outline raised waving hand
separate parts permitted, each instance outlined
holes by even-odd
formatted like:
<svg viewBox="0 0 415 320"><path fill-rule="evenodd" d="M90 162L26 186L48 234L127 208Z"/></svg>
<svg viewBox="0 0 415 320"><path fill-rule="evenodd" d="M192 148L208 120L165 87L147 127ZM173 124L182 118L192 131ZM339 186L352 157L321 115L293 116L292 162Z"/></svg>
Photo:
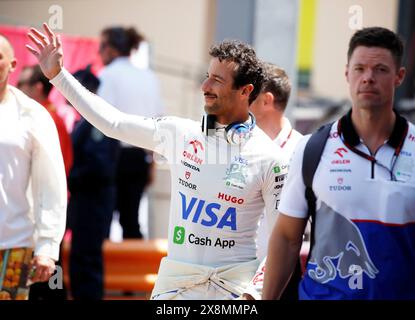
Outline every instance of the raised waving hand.
<svg viewBox="0 0 415 320"><path fill-rule="evenodd" d="M63 66L63 53L61 41L59 36L55 35L46 23L44 23L43 26L45 34L32 27L28 33L28 37L30 38L37 50L30 45L26 45L27 49L38 59L39 64L42 71L48 79L54 78L61 70Z"/></svg>

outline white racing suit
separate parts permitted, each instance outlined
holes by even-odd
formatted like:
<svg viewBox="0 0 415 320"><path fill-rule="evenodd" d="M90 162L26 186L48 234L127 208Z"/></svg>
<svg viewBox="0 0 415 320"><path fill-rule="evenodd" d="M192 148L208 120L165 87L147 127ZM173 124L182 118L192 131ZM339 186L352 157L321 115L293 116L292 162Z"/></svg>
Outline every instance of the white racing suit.
<svg viewBox="0 0 415 320"><path fill-rule="evenodd" d="M171 171L171 198L168 237L168 260L183 263L186 267L168 271L178 279L192 273L194 269L187 266L194 265L197 270L216 270L213 275L227 266L232 268L238 264L247 264L251 267L240 273L240 280L236 273L229 282L229 286L235 286L235 290L225 290L225 294L217 294L220 290L207 297L198 293L201 286L211 281L210 277L204 277L202 283L197 282L194 286L184 285L178 280L176 288L183 294L187 291L189 299L227 299L230 291L236 296L240 292L239 288L247 285L254 274L257 266L255 240L258 221L265 207L265 219L272 225L277 215L276 203L281 189L275 187L281 164L280 154L273 143L263 131L256 127L251 131L250 138L240 145L229 144L225 139L223 126L219 125L213 136L207 136L202 132L200 123L192 120L174 117L148 118L124 114L84 88L64 69L51 81L87 120L108 136L142 148L152 150L162 155L167 161ZM154 295L161 297L165 286L160 284L158 279ZM165 283L166 267L162 263L158 278ZM169 284L165 289L171 291Z"/></svg>

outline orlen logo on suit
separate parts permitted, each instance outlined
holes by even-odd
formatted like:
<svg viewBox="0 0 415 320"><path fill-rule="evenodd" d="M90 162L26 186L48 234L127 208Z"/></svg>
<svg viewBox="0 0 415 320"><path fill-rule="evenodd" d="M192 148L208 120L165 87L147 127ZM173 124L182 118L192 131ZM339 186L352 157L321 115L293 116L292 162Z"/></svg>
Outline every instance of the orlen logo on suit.
<svg viewBox="0 0 415 320"><path fill-rule="evenodd" d="M189 152L185 151L183 151L183 157L187 159L196 164L201 165L203 162L203 160L195 155Z"/></svg>
<svg viewBox="0 0 415 320"><path fill-rule="evenodd" d="M187 159L196 164L200 165L203 163L203 159L202 159L195 154L198 154L198 151L204 151L204 148L201 142L197 140L194 140L189 142L189 143L193 148L193 153L187 151L183 151L183 157Z"/></svg>

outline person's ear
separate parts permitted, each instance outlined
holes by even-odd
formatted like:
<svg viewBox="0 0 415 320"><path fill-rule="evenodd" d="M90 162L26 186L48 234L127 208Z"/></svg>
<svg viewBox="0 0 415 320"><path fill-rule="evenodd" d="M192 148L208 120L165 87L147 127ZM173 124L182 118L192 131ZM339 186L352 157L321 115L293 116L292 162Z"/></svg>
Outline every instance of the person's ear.
<svg viewBox="0 0 415 320"><path fill-rule="evenodd" d="M348 78L349 74L348 69L348 64L346 64L345 69L345 77L347 82L349 83L349 79Z"/></svg>
<svg viewBox="0 0 415 320"><path fill-rule="evenodd" d="M406 73L406 69L403 67L401 67L398 72L395 80L395 87L399 87L402 83L404 80Z"/></svg>
<svg viewBox="0 0 415 320"><path fill-rule="evenodd" d="M110 59L114 59L120 56L120 55L119 51L111 46L109 46L108 49L108 55L112 58Z"/></svg>
<svg viewBox="0 0 415 320"><path fill-rule="evenodd" d="M249 97L254 88L255 87L251 84L246 84L248 85L243 86L241 91L241 95L246 96L249 100Z"/></svg>
<svg viewBox="0 0 415 320"><path fill-rule="evenodd" d="M274 103L274 99L275 99L274 95L270 92L265 92L264 95L264 104L267 105L273 105Z"/></svg>
<svg viewBox="0 0 415 320"><path fill-rule="evenodd" d="M10 61L10 66L9 73L11 73L15 71L17 64L17 60L18 59L14 58Z"/></svg>

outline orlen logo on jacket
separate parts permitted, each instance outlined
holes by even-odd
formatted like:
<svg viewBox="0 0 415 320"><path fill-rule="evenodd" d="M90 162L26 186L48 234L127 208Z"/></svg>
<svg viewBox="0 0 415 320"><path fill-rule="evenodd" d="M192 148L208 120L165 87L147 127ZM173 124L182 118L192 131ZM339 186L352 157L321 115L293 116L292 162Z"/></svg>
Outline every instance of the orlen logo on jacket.
<svg viewBox="0 0 415 320"><path fill-rule="evenodd" d="M218 195L218 199L224 200L228 202L240 204L242 204L244 203L244 199L242 198L237 198L237 197L226 194L219 192Z"/></svg>
<svg viewBox="0 0 415 320"><path fill-rule="evenodd" d="M347 149L340 147L342 148L337 148L335 152L334 153L338 155L342 158L344 157L344 154L348 153Z"/></svg>
<svg viewBox="0 0 415 320"><path fill-rule="evenodd" d="M337 158L341 158L342 159L338 159L332 160L332 164L349 164L350 162L350 160L348 159L343 159L346 153L347 155L348 151L348 150L342 147L339 148L338 147L334 153L335 154L339 157Z"/></svg>
<svg viewBox="0 0 415 320"><path fill-rule="evenodd" d="M236 208L232 207L227 207L226 210L218 203L208 203L204 200L193 197L187 203L187 198L185 194L179 192L182 200L182 218L185 220L191 219L192 222L208 227L215 227L219 229L228 228L234 231L237 229L236 222Z"/></svg>
<svg viewBox="0 0 415 320"><path fill-rule="evenodd" d="M197 140L194 140L189 142L189 143L193 148L193 152L183 151L183 157L195 163L196 164L200 165L203 163L203 159L202 159L195 154L198 154L198 151L204 151L204 148L201 142Z"/></svg>

